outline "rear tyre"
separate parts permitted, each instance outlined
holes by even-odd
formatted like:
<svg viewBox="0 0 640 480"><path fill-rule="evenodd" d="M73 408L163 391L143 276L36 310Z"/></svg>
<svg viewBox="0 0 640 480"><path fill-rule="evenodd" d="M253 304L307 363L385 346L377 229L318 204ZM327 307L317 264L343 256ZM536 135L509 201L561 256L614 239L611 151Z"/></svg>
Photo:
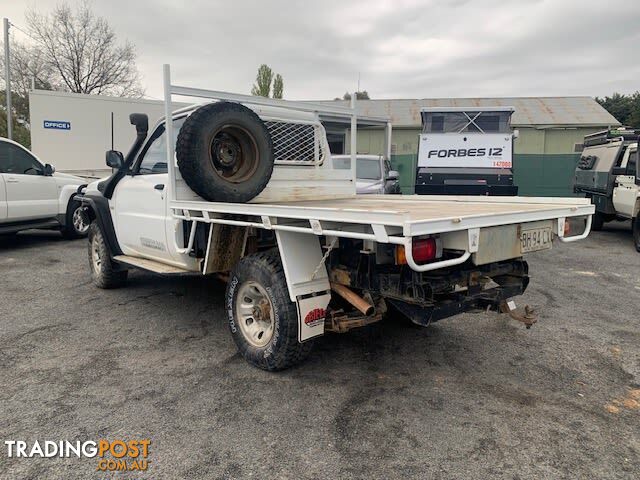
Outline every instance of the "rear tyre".
<svg viewBox="0 0 640 480"><path fill-rule="evenodd" d="M106 244L101 230L95 220L89 227L88 236L89 236L88 247L88 254L92 280L97 287L105 289L118 288L125 284L128 276L128 271L124 269L120 269L112 260Z"/></svg>
<svg viewBox="0 0 640 480"><path fill-rule="evenodd" d="M63 236L68 239L74 239L87 237L91 222L88 215L81 203L75 200L71 200L68 205L66 214L65 225L62 230Z"/></svg>
<svg viewBox="0 0 640 480"><path fill-rule="evenodd" d="M596 211L593 216L591 230L596 231L601 231L605 222L605 218L604 214L598 211Z"/></svg>
<svg viewBox="0 0 640 480"><path fill-rule="evenodd" d="M640 252L640 215L639 215L633 219L633 227L632 225L633 238L634 244L637 251Z"/></svg>
<svg viewBox="0 0 640 480"><path fill-rule="evenodd" d="M278 252L274 251L259 253L242 258L231 273L226 292L225 304L231 333L239 351L250 364L267 371L283 370L302 362L309 354L313 346L313 341L298 343L298 317L296 305L290 300L285 277Z"/></svg>
<svg viewBox="0 0 640 480"><path fill-rule="evenodd" d="M206 200L213 201L242 203L251 200L263 190L271 177L274 161L272 142L269 132L260 118L250 109L237 103L225 102L217 102L200 107L186 119L178 135L176 149L177 160L181 175L192 190Z"/></svg>

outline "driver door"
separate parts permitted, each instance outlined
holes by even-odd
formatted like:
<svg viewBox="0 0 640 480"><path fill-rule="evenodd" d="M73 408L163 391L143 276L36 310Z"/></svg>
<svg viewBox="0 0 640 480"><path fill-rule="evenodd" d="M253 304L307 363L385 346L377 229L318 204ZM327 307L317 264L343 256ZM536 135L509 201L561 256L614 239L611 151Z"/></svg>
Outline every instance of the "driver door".
<svg viewBox="0 0 640 480"><path fill-rule="evenodd" d="M171 263L174 247L170 244L167 236L168 206L167 196L168 178L166 159L166 137L164 125L160 125L155 130L141 151L129 175L125 176L117 185L114 192L114 223L120 246L126 255L152 259ZM174 124L176 136L183 120L175 120Z"/></svg>
<svg viewBox="0 0 640 480"><path fill-rule="evenodd" d="M10 222L54 218L59 212L58 200L58 188L55 179L51 176L44 175L44 167L28 150L16 144L5 141L0 141L0 174L3 178L5 190L7 213L6 219Z"/></svg>

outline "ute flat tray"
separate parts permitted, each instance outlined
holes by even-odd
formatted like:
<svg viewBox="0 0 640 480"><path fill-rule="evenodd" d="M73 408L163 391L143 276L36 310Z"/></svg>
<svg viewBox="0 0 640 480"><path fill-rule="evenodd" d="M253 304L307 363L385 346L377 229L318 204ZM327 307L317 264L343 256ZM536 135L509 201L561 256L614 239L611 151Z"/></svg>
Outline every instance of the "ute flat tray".
<svg viewBox="0 0 640 480"><path fill-rule="evenodd" d="M362 231L361 226L370 226L374 233L381 231L380 226L386 233L408 237L500 225L591 215L595 211L588 198L452 196L390 195L358 195L352 197L327 200L240 204L199 201L172 201L170 205L179 218L259 227L270 229L294 230L305 229L317 234L330 234L324 230L330 229L332 234ZM377 241L384 241L385 233L375 236ZM225 217L230 214L239 217L230 220ZM254 217L252 221L247 219L242 216Z"/></svg>

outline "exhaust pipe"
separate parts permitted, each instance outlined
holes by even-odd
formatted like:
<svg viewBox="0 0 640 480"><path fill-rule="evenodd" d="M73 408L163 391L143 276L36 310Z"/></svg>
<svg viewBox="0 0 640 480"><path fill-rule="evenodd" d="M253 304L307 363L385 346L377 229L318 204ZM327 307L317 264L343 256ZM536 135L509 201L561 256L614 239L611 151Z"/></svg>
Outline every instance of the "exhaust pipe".
<svg viewBox="0 0 640 480"><path fill-rule="evenodd" d="M337 283L331 282L331 289L353 306L363 314L369 316L373 314L375 310L374 306L368 302L349 288L343 285Z"/></svg>

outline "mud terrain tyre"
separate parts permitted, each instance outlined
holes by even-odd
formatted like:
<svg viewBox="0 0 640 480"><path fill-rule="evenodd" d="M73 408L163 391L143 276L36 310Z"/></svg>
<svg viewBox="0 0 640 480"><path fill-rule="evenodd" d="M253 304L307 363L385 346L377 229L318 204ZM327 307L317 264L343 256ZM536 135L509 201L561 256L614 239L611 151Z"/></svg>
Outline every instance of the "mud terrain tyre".
<svg viewBox="0 0 640 480"><path fill-rule="evenodd" d="M277 250L255 254L242 258L231 273L227 287L225 301L225 307L232 336L240 353L250 364L267 371L283 370L302 362L309 354L313 346L313 341L298 343L298 318L296 305L290 299L282 266Z"/></svg>
<svg viewBox="0 0 640 480"><path fill-rule="evenodd" d="M176 153L179 170L184 180L193 191L206 200L211 201L243 203L255 198L265 187L271 177L274 161L271 137L264 123L252 110L238 103L224 102L217 102L200 107L186 119L178 135L176 147Z"/></svg>
<svg viewBox="0 0 640 480"><path fill-rule="evenodd" d="M638 252L640 252L640 214L632 220L633 223L632 228L632 232L634 244L637 251Z"/></svg>
<svg viewBox="0 0 640 480"><path fill-rule="evenodd" d="M92 280L97 287L105 289L118 288L125 284L127 279L128 273L126 269L118 269L118 265L114 264L110 255L101 230L95 220L89 227L88 240L88 254Z"/></svg>

